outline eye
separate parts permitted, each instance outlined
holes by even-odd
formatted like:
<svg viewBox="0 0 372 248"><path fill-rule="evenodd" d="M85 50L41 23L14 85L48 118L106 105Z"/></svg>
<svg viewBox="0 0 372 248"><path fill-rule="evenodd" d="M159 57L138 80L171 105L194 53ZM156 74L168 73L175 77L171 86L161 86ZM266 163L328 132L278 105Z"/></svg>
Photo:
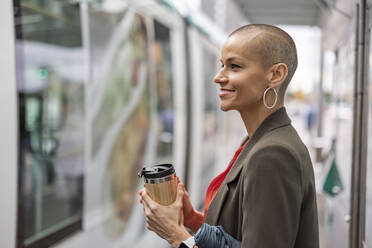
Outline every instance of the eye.
<svg viewBox="0 0 372 248"><path fill-rule="evenodd" d="M220 67L223 68L224 68L224 64L221 63Z"/></svg>
<svg viewBox="0 0 372 248"><path fill-rule="evenodd" d="M233 69L237 69L241 68L239 65L235 64L231 64L231 68Z"/></svg>

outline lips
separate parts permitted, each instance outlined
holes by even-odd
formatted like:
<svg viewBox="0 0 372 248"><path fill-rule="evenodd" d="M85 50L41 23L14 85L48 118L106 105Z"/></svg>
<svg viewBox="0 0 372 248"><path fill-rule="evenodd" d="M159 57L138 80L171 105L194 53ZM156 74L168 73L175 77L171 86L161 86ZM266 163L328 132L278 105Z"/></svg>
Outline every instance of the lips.
<svg viewBox="0 0 372 248"><path fill-rule="evenodd" d="M234 93L236 91L234 90L228 89L222 88L221 87L219 96L222 97L228 96Z"/></svg>

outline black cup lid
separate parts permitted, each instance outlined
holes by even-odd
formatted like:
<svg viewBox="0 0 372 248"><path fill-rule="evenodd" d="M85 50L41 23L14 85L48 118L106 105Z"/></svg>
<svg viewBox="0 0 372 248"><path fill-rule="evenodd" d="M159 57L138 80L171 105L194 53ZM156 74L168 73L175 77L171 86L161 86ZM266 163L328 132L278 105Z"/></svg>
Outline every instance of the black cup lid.
<svg viewBox="0 0 372 248"><path fill-rule="evenodd" d="M138 176L140 177L144 176L147 179L153 179L165 177L171 175L175 173L175 170L172 164L161 164L159 165L155 165L151 167L146 167L142 169L142 170L138 172Z"/></svg>

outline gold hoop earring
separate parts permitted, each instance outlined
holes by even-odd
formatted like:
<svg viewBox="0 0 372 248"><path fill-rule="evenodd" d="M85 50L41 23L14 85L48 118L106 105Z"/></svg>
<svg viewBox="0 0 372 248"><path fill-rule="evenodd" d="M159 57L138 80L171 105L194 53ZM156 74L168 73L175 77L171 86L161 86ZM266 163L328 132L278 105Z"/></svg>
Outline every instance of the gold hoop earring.
<svg viewBox="0 0 372 248"><path fill-rule="evenodd" d="M271 109L276 105L278 97L277 90L276 92L275 88L268 88L264 91L263 98L263 102L265 106L267 109ZM275 98L274 102L272 106L268 106L266 102L266 96L267 92L271 89L273 90L275 94Z"/></svg>

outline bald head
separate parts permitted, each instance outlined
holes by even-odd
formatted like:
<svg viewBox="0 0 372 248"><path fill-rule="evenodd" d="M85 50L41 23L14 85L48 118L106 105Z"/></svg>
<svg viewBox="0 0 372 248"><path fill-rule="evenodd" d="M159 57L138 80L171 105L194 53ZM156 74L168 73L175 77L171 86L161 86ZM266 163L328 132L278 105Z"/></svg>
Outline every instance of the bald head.
<svg viewBox="0 0 372 248"><path fill-rule="evenodd" d="M274 26L263 24L249 24L239 28L231 33L229 37L237 35L242 35L243 37L248 34L247 38L250 42L250 46L251 52L258 55L261 59L262 65L266 68L278 63L285 63L288 68L288 74L281 86L279 92L280 95L284 95L289 83L293 76L297 67L297 53L295 44L293 40L286 32L279 28Z"/></svg>

